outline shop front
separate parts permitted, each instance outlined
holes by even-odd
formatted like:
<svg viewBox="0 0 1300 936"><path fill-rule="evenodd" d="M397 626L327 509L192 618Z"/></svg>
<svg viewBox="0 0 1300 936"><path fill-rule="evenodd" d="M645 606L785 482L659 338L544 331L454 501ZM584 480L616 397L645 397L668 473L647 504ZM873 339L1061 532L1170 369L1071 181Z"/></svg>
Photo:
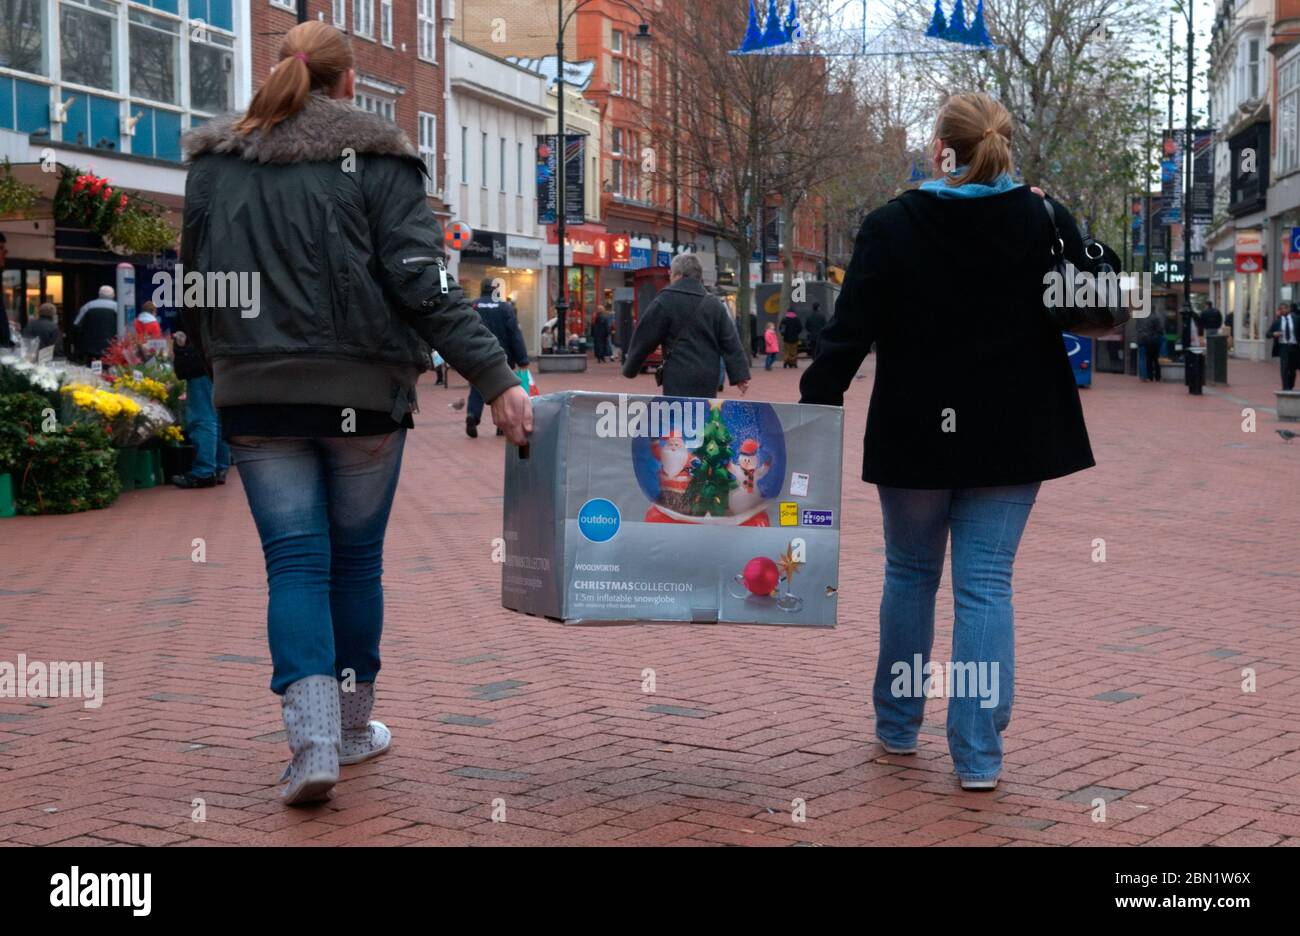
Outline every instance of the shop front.
<svg viewBox="0 0 1300 936"><path fill-rule="evenodd" d="M1233 347L1235 356L1255 360L1264 360L1267 354L1266 331L1271 318L1269 298L1265 289L1266 241L1263 227L1236 230L1234 252L1234 284L1232 291L1235 305L1229 307L1233 314Z"/></svg>
<svg viewBox="0 0 1300 936"><path fill-rule="evenodd" d="M604 304L603 274L610 264L609 236L604 225L592 223L566 226L566 255L571 251L572 263L566 268L567 292L569 309L566 323L569 334L589 337L595 314ZM556 270L548 268L548 296L552 298L552 306L557 293ZM547 244L552 245L559 244L555 226L547 226Z"/></svg>

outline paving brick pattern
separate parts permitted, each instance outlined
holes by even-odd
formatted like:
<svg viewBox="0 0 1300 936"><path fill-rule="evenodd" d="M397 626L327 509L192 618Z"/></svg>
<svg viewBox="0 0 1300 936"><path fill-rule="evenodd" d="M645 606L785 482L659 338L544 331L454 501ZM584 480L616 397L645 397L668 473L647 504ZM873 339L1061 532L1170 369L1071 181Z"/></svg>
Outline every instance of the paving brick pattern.
<svg viewBox="0 0 1300 936"><path fill-rule="evenodd" d="M103 708L87 710L76 700L0 699L0 842L28 844L798 844L1300 844L1300 445L1281 442L1271 413L1274 367L1233 361L1233 384L1192 399L1179 387L1102 374L1083 397L1099 468L1045 485L1025 536L1016 575L1017 689L1002 784L994 794L965 794L957 787L943 737L944 703L932 699L917 757L890 757L874 744L868 686L876 652L883 547L875 490L857 480L872 362L848 397L840 625L833 632L701 624L574 628L501 610L490 540L500 532L502 439L467 440L453 390L423 389L424 410L409 441L386 551L387 623L377 714L394 729L394 748L378 761L347 768L330 804L304 811L281 808L274 791L286 754L264 637L265 579L255 533L237 478L216 491L133 491L106 512L0 521L0 660L103 660L108 684ZM584 375L543 377L545 387L654 391L648 376L630 384L609 364ZM793 401L798 373L757 371L756 398ZM949 647L952 606L946 580L940 601L937 654ZM1242 432L1242 408L1258 407L1258 432ZM191 562L194 538L206 540L207 563ZM657 694L642 693L643 669L655 669ZM1106 562L1092 561L1097 538L1105 540ZM1242 691L1246 669L1255 671L1256 691ZM193 821L196 798L204 801L206 821Z"/></svg>

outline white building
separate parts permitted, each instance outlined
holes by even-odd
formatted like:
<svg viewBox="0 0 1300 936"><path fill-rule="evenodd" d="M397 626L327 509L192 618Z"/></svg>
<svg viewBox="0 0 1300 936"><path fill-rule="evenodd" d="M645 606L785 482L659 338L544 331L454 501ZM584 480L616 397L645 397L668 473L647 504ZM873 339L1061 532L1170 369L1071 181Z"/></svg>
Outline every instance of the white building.
<svg viewBox="0 0 1300 936"><path fill-rule="evenodd" d="M1300 170L1294 145L1276 165L1271 157L1271 74L1268 46L1273 0L1222 0L1218 3L1211 41L1210 125L1216 128L1215 177L1215 216L1207 241L1207 257L1211 262L1210 298L1233 322L1233 354L1252 359L1266 359L1269 347L1265 335L1281 292L1276 216L1281 210L1269 188L1272 175Z"/></svg>
<svg viewBox="0 0 1300 936"><path fill-rule="evenodd" d="M472 229L473 238L461 251L449 250L451 269L471 297L479 295L479 284L484 278L500 279L503 291L518 308L520 326L530 355L539 352L541 329L546 317L546 295L543 259L544 234L537 223L536 186L536 137L544 132L548 113L545 77L451 38L447 43L447 79L450 89L446 118L447 176L445 195L450 214L449 226L461 221Z"/></svg>

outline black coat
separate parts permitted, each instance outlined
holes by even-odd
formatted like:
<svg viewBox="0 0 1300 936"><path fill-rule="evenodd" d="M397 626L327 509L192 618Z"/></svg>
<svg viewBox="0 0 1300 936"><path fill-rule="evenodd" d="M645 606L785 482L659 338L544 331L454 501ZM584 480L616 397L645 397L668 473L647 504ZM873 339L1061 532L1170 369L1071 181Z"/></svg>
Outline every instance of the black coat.
<svg viewBox="0 0 1300 936"><path fill-rule="evenodd" d="M513 370L526 366L529 362L523 337L518 325L517 313L512 303L508 301L494 301L490 294L481 296L470 304L478 311L482 321L493 334L506 354L508 363Z"/></svg>
<svg viewBox="0 0 1300 936"><path fill-rule="evenodd" d="M77 352L82 358L93 360L102 357L108 346L117 336L117 308L106 305L92 306L81 318L80 324L75 327L75 340Z"/></svg>
<svg viewBox="0 0 1300 936"><path fill-rule="evenodd" d="M783 318L780 327L784 342L791 343L798 342L803 330L803 326L797 316Z"/></svg>
<svg viewBox="0 0 1300 936"><path fill-rule="evenodd" d="M820 336L818 357L801 379L801 402L840 405L869 349L875 344L879 355L866 428L863 479L876 484L918 489L943 489L1023 484L1062 476L1094 465L1074 378L1060 331L1051 324L1042 305L1053 229L1039 197L1023 186L985 198L944 198L922 191L908 191L869 215L862 225L833 317ZM1068 258L1083 270L1089 268L1074 219L1058 204L1055 209Z"/></svg>
<svg viewBox="0 0 1300 936"><path fill-rule="evenodd" d="M698 279L684 278L668 286L657 295L638 323L624 362L623 375L630 378L637 376L644 361L656 347L663 345L665 357L663 368L663 393L668 396L715 397L719 383L719 359L724 360L728 378L733 385L750 378L748 358L741 345L735 325L722 302L708 294Z"/></svg>
<svg viewBox="0 0 1300 936"><path fill-rule="evenodd" d="M22 337L29 340L35 339L39 341L38 349L42 349L53 346L56 354L62 355L63 351L62 335L57 323L50 319L38 317L30 320L22 331Z"/></svg>

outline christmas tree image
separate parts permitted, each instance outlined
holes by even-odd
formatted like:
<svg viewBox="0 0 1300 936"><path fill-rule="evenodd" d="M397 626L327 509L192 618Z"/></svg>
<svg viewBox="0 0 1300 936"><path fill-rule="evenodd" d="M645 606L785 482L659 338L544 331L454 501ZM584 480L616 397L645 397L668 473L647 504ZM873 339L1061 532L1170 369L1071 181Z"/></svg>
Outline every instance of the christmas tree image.
<svg viewBox="0 0 1300 936"><path fill-rule="evenodd" d="M731 448L732 437L721 417L721 410L715 406L712 410L701 434L701 444L694 450L690 481L687 488L685 499L691 515L721 517L728 515L730 493L738 484L728 468L733 456Z"/></svg>

